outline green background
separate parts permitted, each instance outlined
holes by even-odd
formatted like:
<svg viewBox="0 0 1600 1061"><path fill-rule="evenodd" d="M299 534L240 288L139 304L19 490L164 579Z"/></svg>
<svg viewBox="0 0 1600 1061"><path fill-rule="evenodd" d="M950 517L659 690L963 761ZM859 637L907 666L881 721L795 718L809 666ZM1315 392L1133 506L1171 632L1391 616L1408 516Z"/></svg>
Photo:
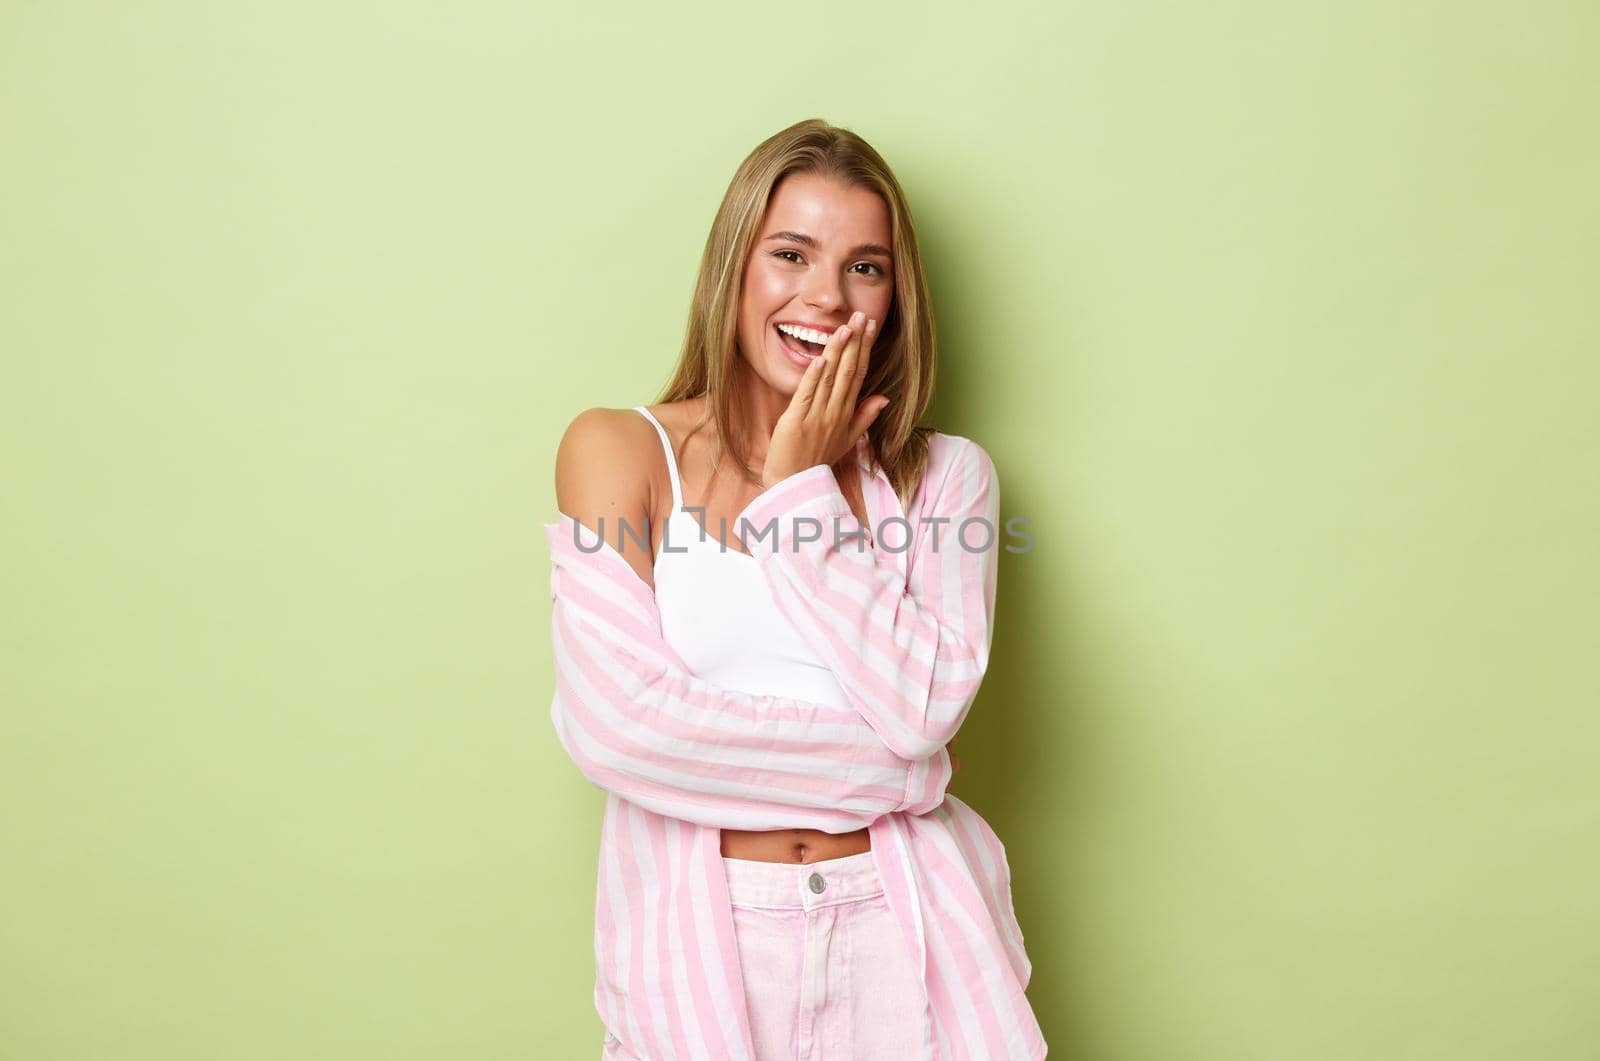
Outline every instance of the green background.
<svg viewBox="0 0 1600 1061"><path fill-rule="evenodd" d="M1036 548L1002 561L997 643L954 786L1005 838L1051 1056L1099 1061L1573 1060L1600 1057L1600 508L1595 475L1600 215L1600 16L1590 3L1298 3L740 6L67 2L0 8L0 450L4 450L0 800L0 1057L10 1060L597 1058L603 1032L591 1004L594 881L601 796L563 755L549 722L548 559L538 522L554 518L553 449L577 411L653 401L676 356L704 234L734 167L767 134L813 115L856 129L894 165L917 211L945 348L932 425L981 440L1000 468L1004 516L1029 518Z"/></svg>

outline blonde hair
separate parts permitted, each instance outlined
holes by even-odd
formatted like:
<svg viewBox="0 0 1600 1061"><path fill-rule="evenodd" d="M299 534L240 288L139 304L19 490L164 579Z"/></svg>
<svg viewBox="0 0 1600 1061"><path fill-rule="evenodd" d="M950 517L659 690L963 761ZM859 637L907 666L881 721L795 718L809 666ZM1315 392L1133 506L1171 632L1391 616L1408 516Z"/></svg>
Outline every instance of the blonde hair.
<svg viewBox="0 0 1600 1061"><path fill-rule="evenodd" d="M707 419L715 422L717 463L725 452L748 481L759 484L759 474L749 467L747 441L737 434L745 412L736 373L738 316L745 269L774 188L787 175L812 173L879 193L889 209L892 237L894 290L891 307L873 344L871 366L857 397L884 394L891 401L867 429L873 458L886 473L903 506L907 506L926 465L930 428L916 426L931 398L936 368L936 340L929 296L910 207L892 171L875 149L858 135L817 118L794 124L763 141L739 165L715 215L702 256L679 361L657 403L707 397Z"/></svg>

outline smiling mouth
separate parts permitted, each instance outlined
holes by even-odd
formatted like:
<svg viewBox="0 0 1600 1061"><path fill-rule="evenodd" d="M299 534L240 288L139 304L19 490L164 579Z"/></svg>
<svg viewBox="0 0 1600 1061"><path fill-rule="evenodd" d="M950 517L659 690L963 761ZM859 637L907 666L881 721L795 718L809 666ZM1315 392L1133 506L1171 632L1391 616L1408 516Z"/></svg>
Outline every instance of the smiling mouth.
<svg viewBox="0 0 1600 1061"><path fill-rule="evenodd" d="M825 348L825 344L808 342L797 337L787 334L774 325L773 330L779 342L784 348L797 357L804 358L813 358L822 353Z"/></svg>

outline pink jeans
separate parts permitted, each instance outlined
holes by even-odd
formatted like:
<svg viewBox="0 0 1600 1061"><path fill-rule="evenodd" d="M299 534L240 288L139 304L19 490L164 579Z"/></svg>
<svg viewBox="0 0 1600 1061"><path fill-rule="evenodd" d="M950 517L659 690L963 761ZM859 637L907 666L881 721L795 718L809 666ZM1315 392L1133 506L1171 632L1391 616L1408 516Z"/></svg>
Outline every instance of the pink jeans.
<svg viewBox="0 0 1600 1061"><path fill-rule="evenodd" d="M723 858L757 1061L910 1061L927 1056L926 995L903 935L885 899L872 850L853 855L803 864ZM608 1036L605 1060L628 1058L617 1042Z"/></svg>

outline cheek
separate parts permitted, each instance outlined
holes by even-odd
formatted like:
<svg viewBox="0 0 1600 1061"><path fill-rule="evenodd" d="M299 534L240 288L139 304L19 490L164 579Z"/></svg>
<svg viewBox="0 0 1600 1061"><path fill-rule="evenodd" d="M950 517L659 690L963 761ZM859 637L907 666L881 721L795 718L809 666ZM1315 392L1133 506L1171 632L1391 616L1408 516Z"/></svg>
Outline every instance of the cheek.
<svg viewBox="0 0 1600 1061"><path fill-rule="evenodd" d="M768 269L757 269L753 276L753 283L749 289L757 303L757 311L765 313L777 308L772 304L786 301L792 294L792 283L780 274Z"/></svg>
<svg viewBox="0 0 1600 1061"><path fill-rule="evenodd" d="M867 301L870 307L868 315L882 322L889 316L893 306L893 293L891 288L890 290L874 291Z"/></svg>

